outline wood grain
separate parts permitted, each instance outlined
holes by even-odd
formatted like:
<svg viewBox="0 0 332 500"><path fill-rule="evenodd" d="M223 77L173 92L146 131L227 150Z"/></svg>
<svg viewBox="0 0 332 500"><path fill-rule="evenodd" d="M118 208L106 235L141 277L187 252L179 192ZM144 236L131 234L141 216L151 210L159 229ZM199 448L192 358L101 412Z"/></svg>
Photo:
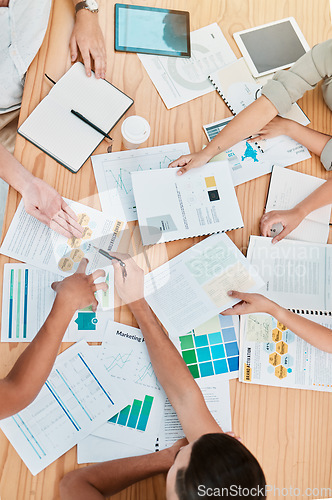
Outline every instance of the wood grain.
<svg viewBox="0 0 332 500"><path fill-rule="evenodd" d="M231 381L231 400L234 431L239 435L262 464L268 483L280 489L292 487L301 489L301 495L307 489L332 487L331 466L332 435L329 424L332 411L331 394L241 384L237 381ZM152 130L147 147L188 140L191 151L199 150L207 142L202 125L231 115L217 93L209 94L168 111L135 54L113 53L114 2L100 0L100 23L106 40L108 55L107 79L135 99L135 103L126 116L137 113L148 120ZM127 3L164 7L190 11L192 31L216 21L238 58L240 53L232 37L233 32L293 15L298 22L309 44L313 45L330 37L332 33L328 0L131 0ZM70 66L68 44L73 23L73 10L70 0L54 0L48 29L44 42L27 75L20 118L21 123L50 90L50 84L43 75L47 74L57 81ZM35 478L31 475L2 433L0 433L0 495L2 500L59 500L59 481L65 473L76 468L76 450L72 449ZM63 195L96 208L100 207L90 159L76 175L71 173L19 136L14 154L26 168L52 185ZM250 234L258 234L259 222L265 202L269 179L267 175L236 188L246 227L227 233L245 254ZM137 261L146 271L156 267L198 242L199 238L142 248L137 224L131 223L121 249L137 256ZM326 133L331 134L331 113L324 104L319 87L307 94L299 103L311 120L311 127ZM165 477L160 475L135 485L112 498L118 500L161 500L165 498ZM0 376L4 376L26 346L20 344L0 344ZM328 175L316 157L291 167L326 179ZM5 235L21 197L10 188L3 231ZM116 320L135 325L135 320L126 307L116 309ZM112 132L115 152L121 149L120 122ZM306 495L307 499L327 497L324 491L314 495ZM103 141L96 153L105 153L108 145ZM0 255L0 268L2 274L3 264L12 260ZM268 498L282 498L282 494L277 491ZM298 498L293 494L288 494L287 499Z"/></svg>

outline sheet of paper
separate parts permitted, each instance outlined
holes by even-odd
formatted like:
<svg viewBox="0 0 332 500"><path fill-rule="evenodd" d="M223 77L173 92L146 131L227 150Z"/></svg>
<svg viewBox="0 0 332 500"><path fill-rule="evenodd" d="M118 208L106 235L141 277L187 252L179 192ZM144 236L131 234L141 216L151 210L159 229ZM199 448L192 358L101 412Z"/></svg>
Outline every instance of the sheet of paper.
<svg viewBox="0 0 332 500"><path fill-rule="evenodd" d="M190 153L188 143L178 143L161 146L125 151L116 152L100 155L96 155L91 157L102 209L105 214L116 214L122 220L132 221L137 219L137 210L132 188L131 173L137 171L167 168L169 163L181 156Z"/></svg>
<svg viewBox="0 0 332 500"><path fill-rule="evenodd" d="M232 429L232 424L230 402L229 382L214 379L209 381L209 383L201 386L202 392L207 405L211 413L224 432L230 432ZM183 430L175 411L167 398L165 405L164 412L164 419L161 427L160 438L160 449L167 448L173 444L179 439L185 437Z"/></svg>
<svg viewBox="0 0 332 500"><path fill-rule="evenodd" d="M55 232L39 221L26 213L22 199L1 246L0 252L10 257L63 276L67 276L75 272L81 260L84 256L90 260L86 272L90 272L98 268L105 268L111 262L97 252L92 245L108 250L116 251L124 224L121 220L108 218L101 212L74 201L66 200L78 217L78 222L85 228L81 240L74 237L69 239Z"/></svg>
<svg viewBox="0 0 332 500"><path fill-rule="evenodd" d="M103 344L103 349L99 358L109 374L110 381L121 382L125 387L126 405L105 424L101 428L94 431L94 435L104 438L110 439L154 451L156 438L160 425L166 396L154 373L142 333L139 329L113 322L109 322Z"/></svg>
<svg viewBox="0 0 332 500"><path fill-rule="evenodd" d="M219 27L216 23L210 25L197 30L190 34L191 46L191 58L170 57L139 54L138 55L145 68L167 108L169 109L211 92L215 89L208 79L208 75L219 68L231 62L237 60L235 56Z"/></svg>
<svg viewBox="0 0 332 500"><path fill-rule="evenodd" d="M227 295L228 291L234 289L251 292L259 290L265 284L243 255L226 234L217 234L205 239L169 261L145 276L145 295L149 304L157 316L171 335L183 335L222 311L235 304L238 300L232 299Z"/></svg>
<svg viewBox="0 0 332 500"><path fill-rule="evenodd" d="M178 169L132 172L132 180L141 234L143 245L147 245L174 240L236 229L244 226L238 202L230 173L228 161L215 163L210 163L198 169L192 169L184 176L177 176Z"/></svg>
<svg viewBox="0 0 332 500"><path fill-rule="evenodd" d="M332 355L315 348L296 335L270 315L250 314L241 318L241 328L240 381L249 383L328 392L332 392ZM328 327L332 328L332 316L325 316L305 315L308 319Z"/></svg>
<svg viewBox="0 0 332 500"><path fill-rule="evenodd" d="M124 401L123 392L116 383L110 384L107 372L84 341L75 344L58 356L53 369L49 377L35 400L25 409L13 416L0 421L0 427L33 475L37 474L105 422L116 411L122 407Z"/></svg>
<svg viewBox="0 0 332 500"><path fill-rule="evenodd" d="M260 274L266 283L264 294L272 300L287 308L302 311L332 311L332 245L315 244L297 241L282 240L273 246L270 238L251 236L248 249L247 257L250 262Z"/></svg>
<svg viewBox="0 0 332 500"><path fill-rule="evenodd" d="M309 151L303 146L290 138L286 136L279 136L278 138L269 140L265 142L256 140L257 144L245 141L241 141L226 151L214 157L211 161L223 161L227 159L230 165L231 174L234 186L241 184L271 172L274 165L282 167L286 167L307 159L311 157ZM229 117L203 126L205 132L210 142L234 117Z"/></svg>
<svg viewBox="0 0 332 500"><path fill-rule="evenodd" d="M257 99L261 94L261 87L274 75L269 75L265 78L255 78L251 73L244 59L243 57L221 68L209 75L209 78L213 83L216 89L223 99L233 114L237 114ZM287 119L291 119L305 126L309 124L310 120L295 102L289 112L282 116Z"/></svg>
<svg viewBox="0 0 332 500"><path fill-rule="evenodd" d="M51 286L52 282L62 280L62 276L32 266L21 264L5 264L3 278L3 293L1 331L1 342L30 342L35 336L45 321L52 307L56 295ZM63 341L78 341L83 339L89 341L102 341L107 323L110 319L114 319L114 289L113 266L109 266L106 270L106 279L110 288L105 292L99 290L96 294L99 305L97 312L93 312L91 307L76 312L64 336Z"/></svg>
<svg viewBox="0 0 332 500"><path fill-rule="evenodd" d="M151 450L149 450L131 445L98 437L94 435L89 435L77 444L77 462L78 464L102 462L124 458L145 455L151 453Z"/></svg>
<svg viewBox="0 0 332 500"><path fill-rule="evenodd" d="M266 212L274 210L287 210L291 209L310 195L315 190L326 182L325 180L288 169L285 169L275 166L273 168L266 207ZM327 205L312 212L302 221L298 227L285 237L288 239L293 239L297 240L321 243L327 243L329 232L329 224L331 213L331 205ZM280 230L270 235L273 236L282 230L282 224Z"/></svg>
<svg viewBox="0 0 332 500"><path fill-rule="evenodd" d="M225 316L219 315L213 317L206 322L196 327L185 335L179 337L175 336L170 337L180 353L194 378L197 380L226 380L238 378L239 371L239 346L238 339L239 321L238 316Z"/></svg>

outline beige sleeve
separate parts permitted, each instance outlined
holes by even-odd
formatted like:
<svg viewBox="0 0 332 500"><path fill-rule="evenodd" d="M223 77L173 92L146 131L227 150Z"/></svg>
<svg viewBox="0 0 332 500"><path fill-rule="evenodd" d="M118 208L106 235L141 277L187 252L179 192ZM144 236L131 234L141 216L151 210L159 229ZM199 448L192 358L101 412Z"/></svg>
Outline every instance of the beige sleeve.
<svg viewBox="0 0 332 500"><path fill-rule="evenodd" d="M262 92L272 103L281 115L288 112L292 103L296 102L308 90L312 90L320 80L331 77L332 73L332 38L315 46L305 54L288 70L282 70L276 73L273 78L263 87Z"/></svg>
<svg viewBox="0 0 332 500"><path fill-rule="evenodd" d="M321 154L320 160L327 171L332 170L332 139L330 139L325 146Z"/></svg>

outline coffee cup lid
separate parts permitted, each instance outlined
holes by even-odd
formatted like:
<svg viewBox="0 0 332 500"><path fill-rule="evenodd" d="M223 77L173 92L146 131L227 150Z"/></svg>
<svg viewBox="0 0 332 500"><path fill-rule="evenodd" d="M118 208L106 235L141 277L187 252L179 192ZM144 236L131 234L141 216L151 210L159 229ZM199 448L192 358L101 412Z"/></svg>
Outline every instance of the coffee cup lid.
<svg viewBox="0 0 332 500"><path fill-rule="evenodd" d="M135 115L129 117L125 119L122 125L121 130L122 134L124 138L133 143L141 143L148 139L150 132L150 126L148 122L142 117Z"/></svg>

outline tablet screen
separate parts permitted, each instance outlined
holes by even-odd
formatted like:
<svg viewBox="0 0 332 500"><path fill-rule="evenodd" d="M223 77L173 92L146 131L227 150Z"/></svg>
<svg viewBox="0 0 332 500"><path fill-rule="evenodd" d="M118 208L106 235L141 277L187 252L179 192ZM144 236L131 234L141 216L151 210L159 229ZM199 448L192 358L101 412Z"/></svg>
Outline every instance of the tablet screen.
<svg viewBox="0 0 332 500"><path fill-rule="evenodd" d="M115 4L115 49L125 51L164 55L169 55L186 57L190 57L190 41L189 14L188 12L129 5Z"/></svg>
<svg viewBox="0 0 332 500"><path fill-rule="evenodd" d="M297 60L306 53L307 47L306 41L302 41L303 36L295 22L288 19L283 21L260 27L248 30L238 33L238 38L242 43L239 49L243 52L244 58L249 57L256 70L256 74L266 74L282 68L289 67ZM241 49L244 48L245 52Z"/></svg>

